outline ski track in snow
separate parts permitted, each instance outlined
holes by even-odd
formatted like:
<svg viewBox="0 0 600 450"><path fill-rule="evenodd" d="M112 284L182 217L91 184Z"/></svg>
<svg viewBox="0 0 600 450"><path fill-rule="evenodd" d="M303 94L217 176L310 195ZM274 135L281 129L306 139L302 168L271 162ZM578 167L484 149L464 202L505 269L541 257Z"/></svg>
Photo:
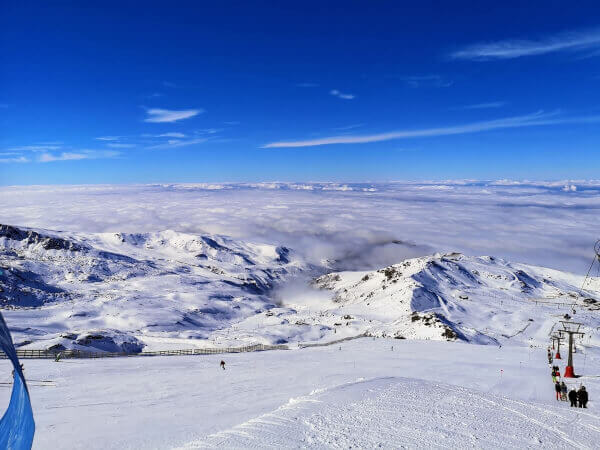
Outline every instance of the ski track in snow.
<svg viewBox="0 0 600 450"><path fill-rule="evenodd" d="M324 347L240 354L54 361L48 360L24 360L37 428L34 449L83 449L260 448L401 448L595 448L600 440L600 416L595 402L600 391L600 355L597 348L585 346L574 356L576 372L584 376L565 380L570 389L584 383L591 395L587 410L571 409L568 402L556 402L544 348L481 346L450 342L362 338ZM0 404L8 403L10 364L0 360L0 382ZM220 359L226 360L226 371L219 368ZM557 362L564 372L564 360Z"/></svg>
<svg viewBox="0 0 600 450"><path fill-rule="evenodd" d="M560 448L567 446L580 449L593 448L600 438L600 430L587 422L600 419L596 416L586 417L567 409L552 406L541 408L536 405L511 400L500 396L472 391L465 388L413 379L392 377L360 381L339 386L296 399L272 412L256 418L228 430L214 434L182 448L317 448L531 448L535 447Z"/></svg>

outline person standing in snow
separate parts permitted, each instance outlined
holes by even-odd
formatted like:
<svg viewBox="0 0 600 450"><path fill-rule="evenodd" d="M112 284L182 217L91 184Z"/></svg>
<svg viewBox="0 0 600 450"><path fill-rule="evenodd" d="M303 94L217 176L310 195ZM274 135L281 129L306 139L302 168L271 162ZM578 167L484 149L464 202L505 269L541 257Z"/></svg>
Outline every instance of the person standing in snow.
<svg viewBox="0 0 600 450"><path fill-rule="evenodd" d="M555 383L556 385L557 381L556 372L554 368L553 367L551 374L552 379L553 383Z"/></svg>
<svg viewBox="0 0 600 450"><path fill-rule="evenodd" d="M225 362L222 360L221 359L220 366L223 370L225 370Z"/></svg>
<svg viewBox="0 0 600 450"><path fill-rule="evenodd" d="M574 389L572 389L568 394L569 401L571 402L571 407L577 407L577 391Z"/></svg>
<svg viewBox="0 0 600 450"><path fill-rule="evenodd" d="M567 401L567 387L564 381L562 382L561 383L561 401Z"/></svg>
<svg viewBox="0 0 600 450"><path fill-rule="evenodd" d="M559 382L556 382L555 385L556 399L557 401L560 400L561 390L561 386Z"/></svg>
<svg viewBox="0 0 600 450"><path fill-rule="evenodd" d="M587 408L588 394L586 390L585 386L581 386L581 387L577 393L577 397L579 405L577 405L581 408Z"/></svg>

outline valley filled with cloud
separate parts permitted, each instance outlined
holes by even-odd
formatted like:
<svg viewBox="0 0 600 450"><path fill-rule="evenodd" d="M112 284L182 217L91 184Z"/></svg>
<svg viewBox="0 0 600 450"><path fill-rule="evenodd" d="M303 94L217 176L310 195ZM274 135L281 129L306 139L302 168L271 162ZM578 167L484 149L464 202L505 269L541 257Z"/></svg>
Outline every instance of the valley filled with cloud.
<svg viewBox="0 0 600 450"><path fill-rule="evenodd" d="M471 255L493 255L515 261L585 274L593 254L592 248L597 236L597 219L600 208L600 181L562 182L517 182L502 180L494 181L403 182L378 184L298 183L167 184L0 187L0 203L3 213L2 222L12 225L78 232L141 232L171 230L196 234L211 233L291 247L316 265L325 260L334 261L340 269L367 270L398 262L403 259L436 252L459 251Z"/></svg>

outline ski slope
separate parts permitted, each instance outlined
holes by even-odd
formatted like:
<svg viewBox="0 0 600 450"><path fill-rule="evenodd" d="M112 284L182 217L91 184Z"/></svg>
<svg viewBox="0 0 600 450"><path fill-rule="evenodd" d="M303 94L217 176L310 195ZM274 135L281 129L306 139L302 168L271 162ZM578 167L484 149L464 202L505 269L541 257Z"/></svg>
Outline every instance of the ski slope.
<svg viewBox="0 0 600 450"><path fill-rule="evenodd" d="M600 413L597 400L600 389L600 355L595 347L582 346L575 356L575 368L583 377L568 382L575 386L584 383L591 395L587 411L571 410L567 404L556 402L546 359L546 349L540 347L473 345L458 342L362 338L326 347L229 355L51 361L25 360L25 373L29 383L37 427L34 449L124 449L308 447L323 448L422 446L428 448L542 448L594 448L600 440ZM0 371L8 382L9 364L1 360ZM7 403L8 384L0 401ZM219 368L219 360L226 360L226 371Z"/></svg>
<svg viewBox="0 0 600 450"><path fill-rule="evenodd" d="M181 448L294 448L303 447L326 448L488 448L501 449L543 447L590 448L600 437L599 417L585 412L572 413L560 405L539 405L475 391L462 387L402 377L390 377L356 381L295 399L274 411L222 432L214 434Z"/></svg>

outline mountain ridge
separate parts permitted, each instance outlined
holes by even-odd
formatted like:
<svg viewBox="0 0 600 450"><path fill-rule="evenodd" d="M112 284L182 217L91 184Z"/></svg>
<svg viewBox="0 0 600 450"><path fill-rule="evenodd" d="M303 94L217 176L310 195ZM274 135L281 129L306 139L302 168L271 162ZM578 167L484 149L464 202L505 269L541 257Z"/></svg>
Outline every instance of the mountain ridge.
<svg viewBox="0 0 600 450"><path fill-rule="evenodd" d="M242 241L219 235L185 233L172 230L140 233L73 233L0 225L0 304L15 335L15 343L22 348L81 349L96 351L129 351L220 346L314 342L319 343L361 335L407 339L453 340L486 345L545 342L555 323L575 308L590 330L599 327L600 279L592 277L582 291L583 276L507 261L491 256L472 257L457 253L434 254L410 259L377 270L332 272L326 260L320 268L307 263L297 252L284 246ZM320 271L320 276L305 282Z"/></svg>

